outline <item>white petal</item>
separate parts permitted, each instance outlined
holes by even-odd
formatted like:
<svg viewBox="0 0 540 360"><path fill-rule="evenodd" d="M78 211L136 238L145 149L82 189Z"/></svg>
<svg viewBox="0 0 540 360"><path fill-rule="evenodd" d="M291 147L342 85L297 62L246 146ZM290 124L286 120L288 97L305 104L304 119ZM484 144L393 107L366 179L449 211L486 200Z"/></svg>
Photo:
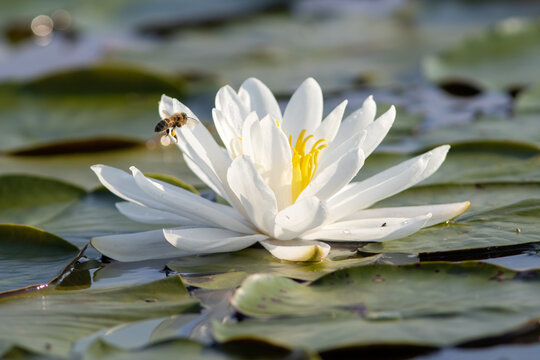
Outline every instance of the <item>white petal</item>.
<svg viewBox="0 0 540 360"><path fill-rule="evenodd" d="M311 196L316 196L324 201L329 198L351 181L358 172L364 163L364 155L362 149L354 149L342 155L343 156L335 162L316 174L315 178L311 181L298 197L300 199Z"/></svg>
<svg viewBox="0 0 540 360"><path fill-rule="evenodd" d="M432 215L431 219L424 226L430 226L444 222L457 217L466 211L470 205L469 201L464 202L432 205L408 206L401 207L383 208L367 209L358 211L344 218L343 220L375 219L396 218L405 218L416 217L424 214L431 213Z"/></svg>
<svg viewBox="0 0 540 360"><path fill-rule="evenodd" d="M242 134L236 133L236 129L233 129L227 119L219 109L214 108L212 111L212 115L216 129L223 143L226 147L228 151L230 156L233 157L231 154L234 152L231 146L233 144L232 140L238 138Z"/></svg>
<svg viewBox="0 0 540 360"><path fill-rule="evenodd" d="M132 220L142 223L164 225L174 225L178 226L200 224L200 222L195 222L192 220L178 215L172 212L159 210L142 206L129 202L120 202L116 204L117 209L125 216Z"/></svg>
<svg viewBox="0 0 540 360"><path fill-rule="evenodd" d="M157 201L165 204L176 210L177 214L184 216L194 221L198 221L232 230L247 233L251 233L253 230L245 220L231 207L215 203L181 188L173 186L169 184L145 177L137 168L131 166L131 170L136 181L140 188Z"/></svg>
<svg viewBox="0 0 540 360"><path fill-rule="evenodd" d="M292 240L288 241L270 240L265 240L260 242L273 256L282 260L291 261L320 261L327 257L330 247L327 243L315 241Z"/></svg>
<svg viewBox="0 0 540 360"><path fill-rule="evenodd" d="M296 201L294 204L286 208L278 213L275 219L275 223L276 227L274 231L274 238L281 240L290 240L295 238L307 231L318 227L324 223L328 215L328 211L325 203L316 197L308 197L304 199Z"/></svg>
<svg viewBox="0 0 540 360"><path fill-rule="evenodd" d="M257 158L257 155L259 151L259 145L264 135L260 129L260 122L258 117L255 112L251 112L246 118L243 124L242 133L241 138L242 136L242 152L251 159L255 163L259 162Z"/></svg>
<svg viewBox="0 0 540 360"><path fill-rule="evenodd" d="M426 225L431 217L431 214L424 215L409 219L375 219L353 220L345 221L323 226L322 228L306 234L302 236L302 239L313 240L322 240L341 241L345 242L352 241L372 241L379 242L392 240L408 236L416 232Z"/></svg>
<svg viewBox="0 0 540 360"><path fill-rule="evenodd" d="M335 137L339 129L344 112L348 102L345 100L340 104L332 111L327 116L322 122L318 129L314 133L313 141L317 141L319 139L326 139L327 143L331 143ZM308 148L312 145L308 143Z"/></svg>
<svg viewBox="0 0 540 360"><path fill-rule="evenodd" d="M268 115L275 121L282 121L281 111L277 102L274 96L267 86L259 80L255 78L248 78L241 86L239 92L239 97L245 100L243 102L249 101L251 111L255 111L260 119Z"/></svg>
<svg viewBox="0 0 540 360"><path fill-rule="evenodd" d="M264 181L253 164L245 154L234 159L229 169L227 177L230 187L240 202L251 221L259 230L268 234L271 232L274 226L274 219L277 212L277 203L274 193Z"/></svg>
<svg viewBox="0 0 540 360"><path fill-rule="evenodd" d="M244 104L243 102L231 87L227 85L223 87L217 92L215 100L216 108L218 110L223 114L225 120L233 131L240 137L243 121L250 111Z"/></svg>
<svg viewBox="0 0 540 360"><path fill-rule="evenodd" d="M267 238L267 236L260 234L252 234L248 235L223 229L213 228L179 228L177 229L164 229L163 234L169 243L182 251L194 254L200 254L237 251L248 247L259 241Z"/></svg>
<svg viewBox="0 0 540 360"><path fill-rule="evenodd" d="M328 204L331 212L330 221L335 221L361 209L366 208L378 201L393 195L415 184L422 179L422 174L426 168L432 155L430 152L404 162L360 182L352 183L345 187L328 201Z"/></svg>
<svg viewBox="0 0 540 360"><path fill-rule="evenodd" d="M350 137L365 129L368 125L372 123L375 117L376 113L376 104L372 96L369 96L364 102L361 108L355 111L345 118L340 125L339 130L337 134L334 139L337 145L338 145L345 141Z"/></svg>
<svg viewBox="0 0 540 360"><path fill-rule="evenodd" d="M166 118L173 114L174 114L173 100L169 97L164 94L163 94L159 103L159 114L161 119Z"/></svg>
<svg viewBox="0 0 540 360"><path fill-rule="evenodd" d="M230 201L227 187L225 185L227 168L231 160L227 152L217 144L212 136L202 124L200 122L192 128L183 127L177 130L178 141L177 145L184 154L193 161L187 165L190 166L195 165L196 169L191 169L195 172L202 172L206 175L200 179L204 181L221 196Z"/></svg>
<svg viewBox="0 0 540 360"><path fill-rule="evenodd" d="M198 117L185 105L176 99L174 98L172 99L173 105L173 109L174 113L179 113L184 112L186 113L188 117L193 118L198 120Z"/></svg>
<svg viewBox="0 0 540 360"><path fill-rule="evenodd" d="M131 175L119 169L103 165L94 165L90 167L96 174L101 183L110 191L114 194L125 200L129 201L142 206L146 206L166 211L172 210L171 208L153 199L140 189Z"/></svg>
<svg viewBox="0 0 540 360"><path fill-rule="evenodd" d="M395 107L391 106L389 110L382 115L375 121L366 127L367 133L367 137L362 146L366 157L370 155L382 141L387 134L391 127L395 119L396 113Z"/></svg>
<svg viewBox="0 0 540 360"><path fill-rule="evenodd" d="M323 109L323 97L321 89L318 83L312 78L308 78L299 87L292 96L284 112L283 119L282 128L288 135L292 135L295 140L303 129L307 129L307 134L312 134L319 126L322 119Z"/></svg>
<svg viewBox="0 0 540 360"><path fill-rule="evenodd" d="M367 136L367 130L363 130L350 137L345 141L337 146L335 141L327 148L323 150L321 159L319 165L319 171L323 170L337 161L342 157L344 153L348 152L355 149L360 149Z"/></svg>
<svg viewBox="0 0 540 360"><path fill-rule="evenodd" d="M163 234L163 230L156 230L131 234L123 234L98 237L91 239L91 245L103 254L113 259L126 262L153 259L169 258L187 255L187 253L176 248L169 243L165 238Z"/></svg>
<svg viewBox="0 0 540 360"><path fill-rule="evenodd" d="M291 204L292 195L291 191L292 171L292 153L286 136L271 117L267 116L260 121L254 120L249 116L244 125L243 140L243 153L249 156L251 160L255 165L258 172L275 194L279 210Z"/></svg>

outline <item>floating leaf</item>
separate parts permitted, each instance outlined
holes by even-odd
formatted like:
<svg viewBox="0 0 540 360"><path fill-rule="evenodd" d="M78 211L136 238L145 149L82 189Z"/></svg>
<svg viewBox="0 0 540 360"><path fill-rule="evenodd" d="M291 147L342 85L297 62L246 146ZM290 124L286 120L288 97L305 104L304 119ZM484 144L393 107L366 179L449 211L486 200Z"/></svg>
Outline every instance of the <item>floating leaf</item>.
<svg viewBox="0 0 540 360"><path fill-rule="evenodd" d="M344 350L361 347L388 346L425 346L438 347L455 345L460 343L485 337L500 336L512 331L517 330L531 318L522 314L498 313L478 311L470 314L450 317L440 316L414 318L399 320L380 320L372 321L352 316L319 316L261 321L251 320L246 320L239 323L214 323L214 335L219 341L224 342L237 340L250 341L256 340L269 342L273 344L292 348L299 347L316 351Z"/></svg>
<svg viewBox="0 0 540 360"><path fill-rule="evenodd" d="M70 70L49 75L25 84L20 88L24 91L33 93L49 95L53 94L57 95L90 94L110 94L141 93L158 94L167 93L174 97L182 95L183 89L180 87L184 85L178 78L174 83L161 76L133 68L107 66L109 67L100 66L91 68Z"/></svg>
<svg viewBox="0 0 540 360"><path fill-rule="evenodd" d="M495 27L484 32L467 38L456 46L436 55L426 58L424 64L424 71L428 78L434 81L439 82L458 79L477 83L488 89L508 89L512 87L525 85L540 80L540 73L536 65L540 60L540 23L536 20L528 21L523 19L509 18L500 23Z"/></svg>
<svg viewBox="0 0 540 360"><path fill-rule="evenodd" d="M187 167L178 149L173 146L164 147L153 142L151 147L141 147L121 150L83 154L66 154L50 156L0 156L0 174L11 173L23 173L56 178L73 183L88 189L92 189L101 185L94 173L90 170L90 166L96 164L104 164L126 170L133 165L145 172L170 174L198 187L203 183Z"/></svg>
<svg viewBox="0 0 540 360"><path fill-rule="evenodd" d="M47 283L61 272L79 250L76 246L57 236L37 228L25 225L5 224L0 224L0 272L2 276L0 280L0 291L4 291L34 285Z"/></svg>
<svg viewBox="0 0 540 360"><path fill-rule="evenodd" d="M15 223L33 225L37 224L53 217L73 203L80 197L85 194L84 190L76 186L57 180L52 179L26 175L2 175L0 178L0 222L7 223Z"/></svg>
<svg viewBox="0 0 540 360"><path fill-rule="evenodd" d="M522 93L520 93L517 99L515 107L515 112L519 114L536 113L540 112L540 82L527 89Z"/></svg>
<svg viewBox="0 0 540 360"><path fill-rule="evenodd" d="M0 299L0 315L2 319L0 326L0 343L4 344L3 348L6 349L6 344L19 347L34 352L54 356L67 357L72 343L76 340L101 329L122 323L154 318L186 312L197 311L199 307L196 300L190 297L179 277L174 276L144 285L98 290L83 290L63 291L49 288Z"/></svg>
<svg viewBox="0 0 540 360"><path fill-rule="evenodd" d="M192 286L210 289L218 289L233 288L239 285L249 274L260 273L266 273L275 274L301 280L314 280L327 273L340 269L355 266L371 264L377 260L379 256L345 258L340 260L329 258L319 263L298 263L283 261L274 257L264 249L253 248L231 253L216 254L210 255L182 257L172 261L167 264L169 268L182 274L185 282Z"/></svg>
<svg viewBox="0 0 540 360"><path fill-rule="evenodd" d="M310 349L325 350L343 347L389 344L438 346L449 345L482 337L498 335L516 328L529 320L540 316L540 273L536 271L520 273L493 265L474 262L460 264L444 263L424 263L404 266L372 265L341 270L327 275L308 285L273 275L254 275L248 278L235 293L232 303L241 313L258 318L280 318L266 321L247 320L236 324L215 325L215 335L220 340L257 338L283 345L305 346Z"/></svg>
<svg viewBox="0 0 540 360"><path fill-rule="evenodd" d="M0 98L0 116L3 120L0 124L0 151L16 153L38 153L40 148L50 155L54 146L66 150L74 149L78 152L91 152L97 149L89 147L99 140L109 141L113 149L118 148L118 141L130 146L136 143L141 144L153 136L153 126L160 119L155 108L160 95L107 94L93 94L84 96L72 94L61 96L28 95L15 92L3 92ZM77 141L82 141L81 145L77 147ZM99 150L105 150L101 144Z"/></svg>

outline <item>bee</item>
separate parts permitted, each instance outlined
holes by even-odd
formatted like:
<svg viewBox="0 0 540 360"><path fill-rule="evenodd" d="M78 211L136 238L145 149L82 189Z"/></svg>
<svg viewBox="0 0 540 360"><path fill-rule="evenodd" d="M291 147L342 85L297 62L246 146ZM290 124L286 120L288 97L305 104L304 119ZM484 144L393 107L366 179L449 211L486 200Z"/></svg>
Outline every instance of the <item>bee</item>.
<svg viewBox="0 0 540 360"><path fill-rule="evenodd" d="M198 120L187 116L185 112L170 114L162 109L162 116L166 116L162 120L157 123L154 130L157 133L165 131L167 135L171 134L174 139L178 140L176 136L175 129L184 126L192 127L197 124Z"/></svg>

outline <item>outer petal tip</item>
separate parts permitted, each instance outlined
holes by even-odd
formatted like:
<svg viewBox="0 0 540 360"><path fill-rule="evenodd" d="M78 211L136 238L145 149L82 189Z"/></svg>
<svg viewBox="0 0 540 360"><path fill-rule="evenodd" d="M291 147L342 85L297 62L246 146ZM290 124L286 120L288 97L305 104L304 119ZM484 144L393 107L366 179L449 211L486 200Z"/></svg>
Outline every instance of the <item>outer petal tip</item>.
<svg viewBox="0 0 540 360"><path fill-rule="evenodd" d="M330 246L326 243L315 241L311 241L293 240L289 241L269 240L259 241L273 256L282 260L301 262L317 262L326 258L330 250Z"/></svg>

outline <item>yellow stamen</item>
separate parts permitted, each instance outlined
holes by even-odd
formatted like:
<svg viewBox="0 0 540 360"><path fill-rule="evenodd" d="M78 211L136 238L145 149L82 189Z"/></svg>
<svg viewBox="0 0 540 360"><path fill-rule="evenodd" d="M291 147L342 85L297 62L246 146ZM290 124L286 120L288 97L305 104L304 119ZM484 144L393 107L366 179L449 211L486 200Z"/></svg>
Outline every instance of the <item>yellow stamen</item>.
<svg viewBox="0 0 540 360"><path fill-rule="evenodd" d="M321 151L329 145L323 143L327 140L325 139L321 139L317 141L312 145L310 150L306 153L306 148L307 142L314 136L312 135L306 136L307 130L303 129L300 133L293 147L293 142L292 135L289 135L289 144L293 152L292 161L293 168L292 181L292 200L294 203L302 191L306 188L313 178L317 170L319 161L319 155Z"/></svg>

